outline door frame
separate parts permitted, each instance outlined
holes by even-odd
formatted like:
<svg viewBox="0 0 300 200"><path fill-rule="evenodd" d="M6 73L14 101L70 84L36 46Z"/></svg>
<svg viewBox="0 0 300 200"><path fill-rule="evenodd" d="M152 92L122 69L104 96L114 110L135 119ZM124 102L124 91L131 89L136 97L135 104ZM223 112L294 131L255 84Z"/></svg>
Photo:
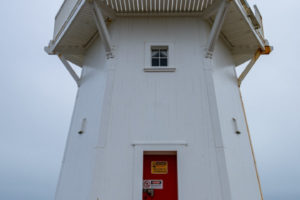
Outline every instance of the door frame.
<svg viewBox="0 0 300 200"><path fill-rule="evenodd" d="M161 152L176 152L177 158L177 178L178 184L177 182L178 192L178 200L184 199L182 197L182 186L181 188L182 173L180 173L182 168L183 162L182 163L183 157L183 153L184 149L187 145L187 143L185 142L136 142L131 145L134 147L134 151L133 176L133 190L132 199L135 200L142 200L143 180L143 164L144 152L156 152L154 151Z"/></svg>

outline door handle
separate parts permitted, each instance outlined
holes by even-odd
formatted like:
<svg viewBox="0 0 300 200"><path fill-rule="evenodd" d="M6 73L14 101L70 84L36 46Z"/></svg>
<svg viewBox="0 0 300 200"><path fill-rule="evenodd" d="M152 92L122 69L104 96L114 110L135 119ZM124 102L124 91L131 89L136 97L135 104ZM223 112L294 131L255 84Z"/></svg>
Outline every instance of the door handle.
<svg viewBox="0 0 300 200"><path fill-rule="evenodd" d="M148 195L148 196L153 197L154 197L154 189L144 189L144 191L142 191Z"/></svg>

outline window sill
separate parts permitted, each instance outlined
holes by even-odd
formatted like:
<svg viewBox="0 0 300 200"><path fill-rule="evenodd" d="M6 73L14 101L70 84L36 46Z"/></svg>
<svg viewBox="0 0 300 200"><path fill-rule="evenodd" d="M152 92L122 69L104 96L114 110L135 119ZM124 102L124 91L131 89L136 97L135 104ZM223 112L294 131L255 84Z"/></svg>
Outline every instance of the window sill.
<svg viewBox="0 0 300 200"><path fill-rule="evenodd" d="M176 68L168 67L145 67L144 70L144 72L175 72L176 70Z"/></svg>

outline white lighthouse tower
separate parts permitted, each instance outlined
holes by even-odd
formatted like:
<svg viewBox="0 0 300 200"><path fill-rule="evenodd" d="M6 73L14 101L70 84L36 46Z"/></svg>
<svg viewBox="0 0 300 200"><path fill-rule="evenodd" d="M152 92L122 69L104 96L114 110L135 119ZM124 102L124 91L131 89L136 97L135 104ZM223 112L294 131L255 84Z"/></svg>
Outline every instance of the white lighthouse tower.
<svg viewBox="0 0 300 200"><path fill-rule="evenodd" d="M65 0L55 19L54 37L45 49L49 55L58 55L78 85L78 92L56 193L56 200L241 200L256 200L263 199L250 137L240 95L239 86L260 55L270 53L271 49L264 37L261 15L256 7L252 11L245 0ZM250 60L244 71L238 78L234 68ZM82 71L80 77L75 73L70 62L81 67Z"/></svg>

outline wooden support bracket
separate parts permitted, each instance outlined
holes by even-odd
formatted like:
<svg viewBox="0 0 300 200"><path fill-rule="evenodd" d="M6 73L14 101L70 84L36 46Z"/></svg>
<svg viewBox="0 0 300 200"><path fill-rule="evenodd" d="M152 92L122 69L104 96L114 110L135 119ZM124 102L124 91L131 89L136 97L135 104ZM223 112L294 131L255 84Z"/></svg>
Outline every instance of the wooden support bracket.
<svg viewBox="0 0 300 200"><path fill-rule="evenodd" d="M223 24L230 4L230 1L226 0L222 0L221 5L220 3L219 8L212 27L207 44L207 49L205 54L205 58L209 58L210 59L212 58L215 45L216 42L219 37L221 30Z"/></svg>
<svg viewBox="0 0 300 200"><path fill-rule="evenodd" d="M93 15L97 28L102 40L103 40L107 54L107 59L112 58L114 57L112 51L112 46L110 37L109 32L107 28L105 20L103 16L101 8L100 8L96 2L97 1L91 1L90 4L92 8Z"/></svg>
<svg viewBox="0 0 300 200"><path fill-rule="evenodd" d="M63 55L58 55L59 58L66 68L75 81L78 87L80 86L80 79L76 73L68 62L64 57Z"/></svg>
<svg viewBox="0 0 300 200"><path fill-rule="evenodd" d="M264 50L260 49L257 50L254 56L251 60L250 62L241 74L238 79L238 86L240 87L242 82L254 65L261 55L267 55L271 53L273 49L273 47L271 46L265 46L265 49Z"/></svg>

